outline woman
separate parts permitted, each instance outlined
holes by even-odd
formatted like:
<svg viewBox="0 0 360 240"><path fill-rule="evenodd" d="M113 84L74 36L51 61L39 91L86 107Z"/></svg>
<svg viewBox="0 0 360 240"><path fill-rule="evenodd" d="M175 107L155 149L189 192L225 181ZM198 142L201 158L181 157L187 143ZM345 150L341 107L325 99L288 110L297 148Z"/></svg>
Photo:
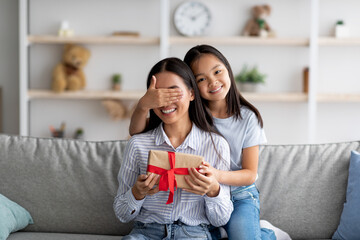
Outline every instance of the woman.
<svg viewBox="0 0 360 240"><path fill-rule="evenodd" d="M189 168L189 175L184 178L189 185L189 189L176 189L172 204L166 204L169 192L159 191L155 184L160 178L155 174L146 174L147 166L147 159L149 150L159 150L185 153L203 156L206 162L219 169L228 170L230 165L230 151L226 140L215 132L211 126L211 117L202 103L191 69L182 61L176 58L167 58L157 63L151 70L148 76L147 83L149 89L151 81L156 89L179 89L182 93L181 99L168 105L152 109L147 127L142 133L134 136L130 139L126 148L123 162L118 175L119 187L114 203L114 209L117 217L124 223L135 219L135 226L131 233L123 239L160 239L167 238L178 239L183 238L212 239L207 226L211 225L220 226L226 224L230 217L233 208L230 198L230 191L228 186L219 184L213 174L201 174L194 168Z"/></svg>

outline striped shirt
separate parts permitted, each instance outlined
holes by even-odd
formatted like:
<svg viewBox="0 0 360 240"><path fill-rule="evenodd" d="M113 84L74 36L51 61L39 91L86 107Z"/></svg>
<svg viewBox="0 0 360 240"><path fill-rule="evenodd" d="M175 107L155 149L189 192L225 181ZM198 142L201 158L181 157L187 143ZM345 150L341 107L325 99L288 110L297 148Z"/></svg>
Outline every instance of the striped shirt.
<svg viewBox="0 0 360 240"><path fill-rule="evenodd" d="M193 124L190 132L182 144L175 149L163 129L162 123L160 126L152 130L145 133L136 135L131 138L126 147L122 164L118 175L119 187L114 203L114 211L119 220L123 222L128 222L132 220L148 223L170 224L178 220L188 225L211 224L215 226L220 226L226 224L230 217L233 207L230 197L230 191L229 186L221 185L219 194L215 197L202 196L177 189L174 194L174 201L170 204L166 204L169 195L169 191L161 191L151 196L147 195L143 200L136 200L133 195L131 189L140 174L146 174L149 150L157 150L179 152L203 156L206 161L216 168L224 170L229 170L230 162L230 151L229 146L224 138L216 134L211 134L216 148L222 159L219 159L218 155L211 140L209 133L205 132L201 130Z"/></svg>

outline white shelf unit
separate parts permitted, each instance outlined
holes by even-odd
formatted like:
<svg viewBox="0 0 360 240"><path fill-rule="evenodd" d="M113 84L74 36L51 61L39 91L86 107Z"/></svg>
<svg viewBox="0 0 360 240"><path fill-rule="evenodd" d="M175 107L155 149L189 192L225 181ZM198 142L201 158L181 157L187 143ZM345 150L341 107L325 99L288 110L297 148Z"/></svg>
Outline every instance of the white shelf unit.
<svg viewBox="0 0 360 240"><path fill-rule="evenodd" d="M232 46L254 46L271 47L275 46L294 47L304 47L309 49L309 66L311 70L309 78L309 90L308 94L300 92L266 93L242 93L249 101L268 102L299 102L307 103L308 109L308 143L314 142L316 129L316 111L318 102L360 102L360 94L317 94L318 68L318 46L360 46L360 39L338 39L331 37L318 37L319 5L319 0L310 0L311 18L311 29L309 38L261 38L234 36L202 37L192 37L172 36L170 33L170 0L160 0L160 32L159 37L125 37L103 36L76 36L67 38L50 35L29 35L28 24L28 0L20 0L19 8L20 24L20 125L20 135L29 135L29 111L28 107L29 101L45 99L65 99L86 100L93 99L97 100L110 98L115 99L137 100L143 95L144 91L128 91L118 92L99 90L87 90L76 92L67 92L59 94L54 93L48 90L28 88L28 77L29 69L28 56L29 46L36 44L56 44L73 43L93 45L151 45L159 47L159 59L169 56L169 48L184 45L209 44L217 46L219 45Z"/></svg>

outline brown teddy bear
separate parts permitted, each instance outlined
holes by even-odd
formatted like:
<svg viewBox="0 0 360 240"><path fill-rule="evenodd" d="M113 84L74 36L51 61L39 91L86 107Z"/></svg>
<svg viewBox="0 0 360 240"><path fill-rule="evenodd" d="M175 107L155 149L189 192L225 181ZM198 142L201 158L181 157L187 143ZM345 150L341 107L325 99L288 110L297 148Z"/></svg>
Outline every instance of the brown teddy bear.
<svg viewBox="0 0 360 240"><path fill-rule="evenodd" d="M251 36L268 37L271 30L269 25L268 24L265 19L270 15L271 9L269 5L257 5L252 8L252 13L253 17L248 21L245 27L243 32L244 36Z"/></svg>
<svg viewBox="0 0 360 240"><path fill-rule="evenodd" d="M130 102L123 101L119 100L103 100L102 103L105 108L110 116L112 120L116 121L128 118L130 118L135 110L136 104L134 106L134 103Z"/></svg>
<svg viewBox="0 0 360 240"><path fill-rule="evenodd" d="M63 59L61 63L57 64L57 65L54 69L53 73L52 90L56 92L63 92L64 90L68 90L73 91L83 89L86 85L86 80L85 75L83 71L83 67L85 66L87 62L90 57L90 51L83 47L78 45L66 44L64 47Z"/></svg>

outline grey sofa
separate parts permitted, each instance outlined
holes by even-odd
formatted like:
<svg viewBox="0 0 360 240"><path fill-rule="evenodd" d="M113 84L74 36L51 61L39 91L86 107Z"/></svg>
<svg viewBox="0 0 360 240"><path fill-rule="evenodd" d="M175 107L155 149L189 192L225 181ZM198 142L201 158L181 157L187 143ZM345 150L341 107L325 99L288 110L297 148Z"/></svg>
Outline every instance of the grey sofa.
<svg viewBox="0 0 360 240"><path fill-rule="evenodd" d="M64 139L53 139L0 135L0 193L18 203L30 212L35 222L22 231L11 234L9 240L28 240L87 239L119 239L131 230L132 223L122 224L114 216L112 205L117 189L117 175L127 141L115 141L93 142ZM360 151L360 141L353 142L311 145L269 145L261 146L260 154L258 186L261 198L261 218L288 232L293 239L330 239L338 225L345 198L347 182L350 152L352 150Z"/></svg>

